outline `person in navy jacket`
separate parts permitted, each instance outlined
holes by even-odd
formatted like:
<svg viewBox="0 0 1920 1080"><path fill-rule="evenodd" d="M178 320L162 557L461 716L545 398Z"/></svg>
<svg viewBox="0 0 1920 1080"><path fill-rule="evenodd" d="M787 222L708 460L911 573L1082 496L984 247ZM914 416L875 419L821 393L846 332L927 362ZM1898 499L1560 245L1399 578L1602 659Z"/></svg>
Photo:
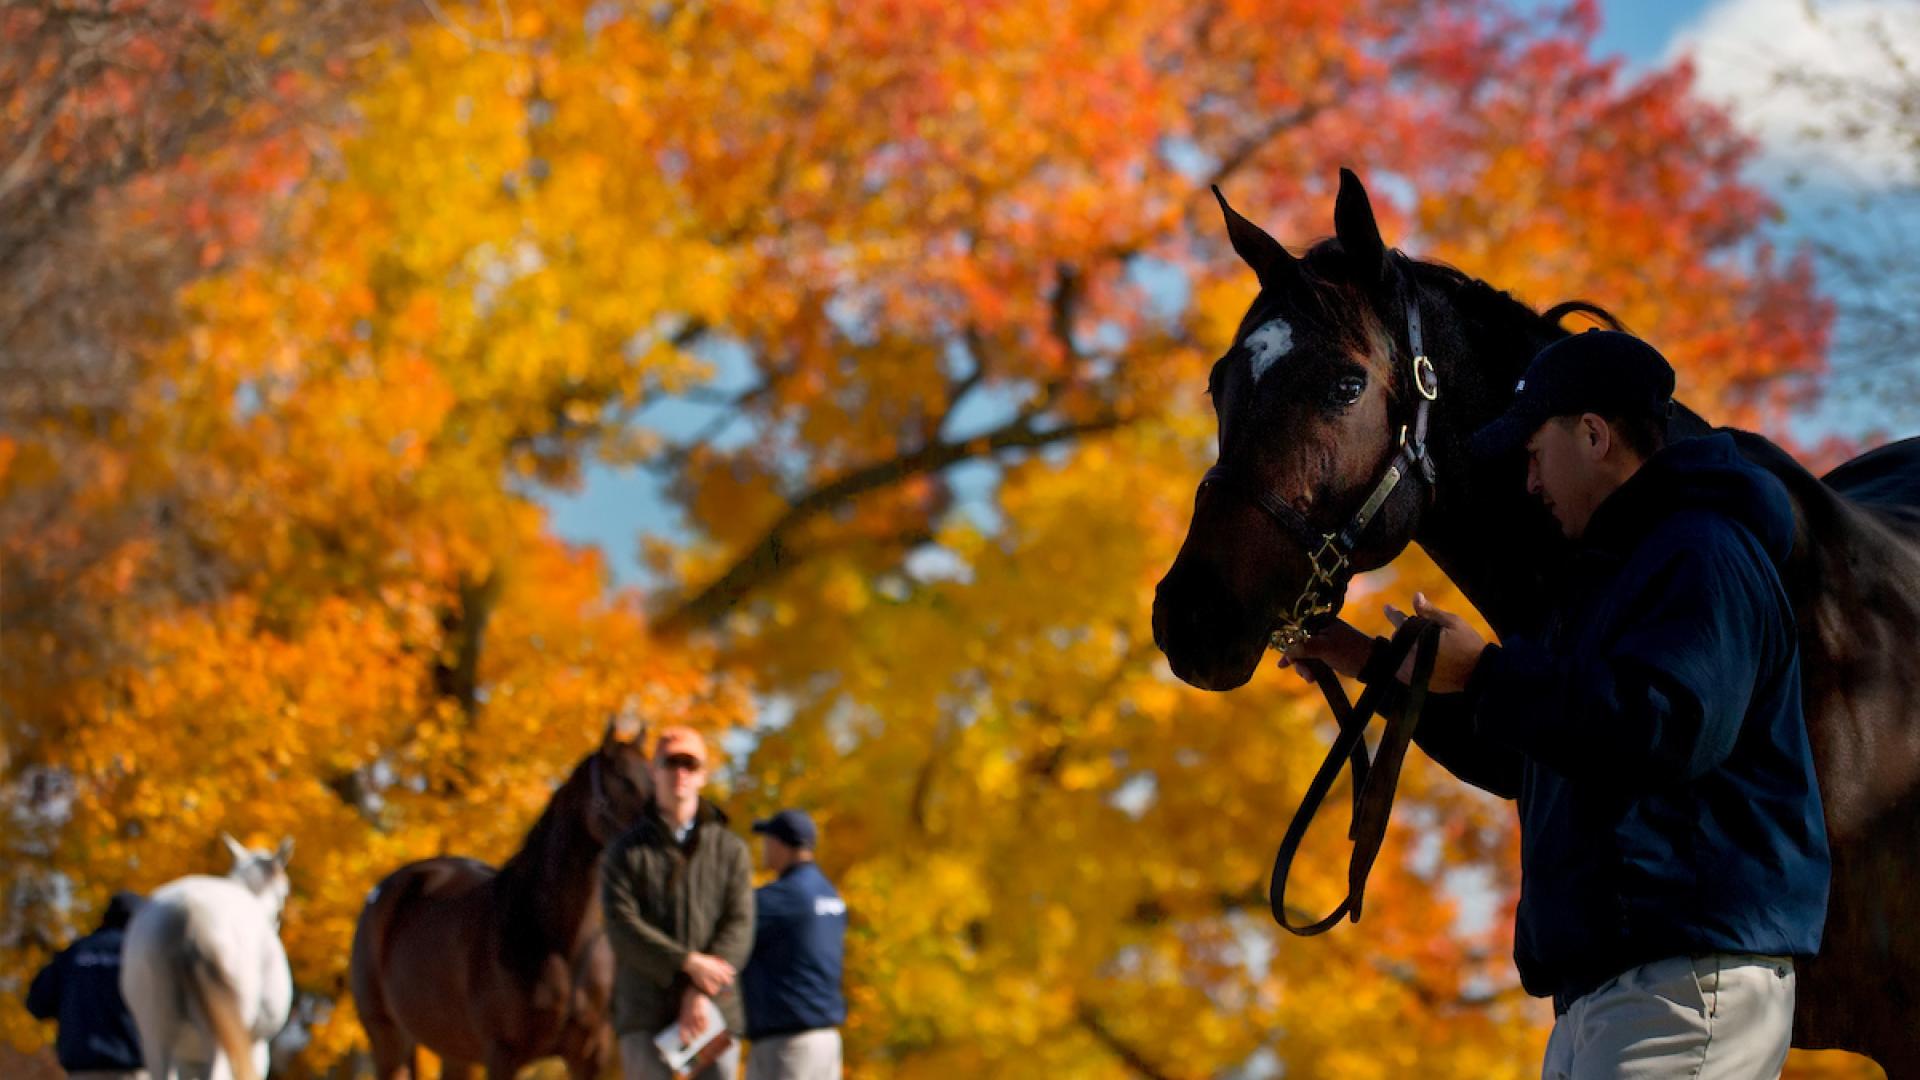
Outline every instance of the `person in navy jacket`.
<svg viewBox="0 0 1920 1080"><path fill-rule="evenodd" d="M789 808L751 826L764 840L764 863L778 878L755 891L755 943L741 978L749 1042L747 1080L837 1080L841 1075L841 1041L838 1029L845 1019L842 968L847 908L815 861L817 831L806 813Z"/></svg>
<svg viewBox="0 0 1920 1080"><path fill-rule="evenodd" d="M1474 437L1478 456L1526 455L1527 484L1573 542L1544 624L1489 646L1466 621L1415 597L1415 612L1441 626L1429 700L1414 738L1429 755L1460 778L1519 804L1522 879L1513 950L1524 988L1553 999L1556 1016L1543 1072L1546 1078L1601 1076L1763 1077L1779 1075L1790 1045L1795 959L1818 952L1829 893L1829 847L1803 712L1796 622L1780 573L1797 528L1790 497L1777 478L1746 460L1726 433L1666 442L1674 372L1652 346L1619 332L1590 331L1550 345L1531 361L1507 414ZM1407 667L1387 672L1384 651L1338 621L1288 657L1315 656L1366 682L1407 679Z"/></svg>
<svg viewBox="0 0 1920 1080"><path fill-rule="evenodd" d="M124 929L144 899L131 891L114 894L98 928L58 953L31 981L26 1000L27 1010L34 1018L57 1021L56 1058L69 1077L102 1080L144 1076L144 1063L135 1025L119 990Z"/></svg>

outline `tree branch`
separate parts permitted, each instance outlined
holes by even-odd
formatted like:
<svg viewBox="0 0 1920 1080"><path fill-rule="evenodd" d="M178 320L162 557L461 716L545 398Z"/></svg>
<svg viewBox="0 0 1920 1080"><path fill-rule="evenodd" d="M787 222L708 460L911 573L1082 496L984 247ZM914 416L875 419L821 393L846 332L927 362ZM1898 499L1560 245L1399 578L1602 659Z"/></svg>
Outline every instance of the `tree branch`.
<svg viewBox="0 0 1920 1080"><path fill-rule="evenodd" d="M1223 183L1243 167L1275 138L1290 128L1309 122L1327 107L1325 103L1309 103L1291 112L1273 118L1235 145L1220 162L1211 175L1202 182L1206 188Z"/></svg>
<svg viewBox="0 0 1920 1080"><path fill-rule="evenodd" d="M1173 1080L1173 1074L1164 1071L1152 1063L1137 1049L1122 1039L1106 1025L1102 1018L1089 1006L1083 1003L1076 1009L1076 1020L1104 1048L1127 1065L1134 1073L1149 1080Z"/></svg>
<svg viewBox="0 0 1920 1080"><path fill-rule="evenodd" d="M939 471L961 461L990 456L1007 449L1038 448L1118 428L1128 420L1114 414L1043 431L1034 426L1037 417L1029 412L990 432L959 442L937 442L885 461L866 466L820 485L795 500L721 576L678 604L654 622L655 628L669 634L680 634L712 623L739 605L749 594L780 576L790 567L788 540L805 523L864 494L889 487L909 478Z"/></svg>
<svg viewBox="0 0 1920 1080"><path fill-rule="evenodd" d="M966 350L973 363L972 370L963 377L956 380L949 380L947 405L934 427L935 435L944 430L966 397L985 380L988 369L987 358L989 346L975 325L968 325L962 335Z"/></svg>

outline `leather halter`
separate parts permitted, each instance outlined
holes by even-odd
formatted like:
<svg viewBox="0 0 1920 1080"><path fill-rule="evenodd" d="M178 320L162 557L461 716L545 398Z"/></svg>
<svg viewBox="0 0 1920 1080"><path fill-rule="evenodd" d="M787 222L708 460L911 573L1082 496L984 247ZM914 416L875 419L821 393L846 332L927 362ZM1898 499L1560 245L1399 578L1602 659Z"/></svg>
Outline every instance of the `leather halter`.
<svg viewBox="0 0 1920 1080"><path fill-rule="evenodd" d="M1326 533L1313 526L1303 514L1272 490L1240 483L1218 462L1202 478L1200 490L1216 484L1239 495L1262 513L1308 553L1311 569L1307 580L1295 602L1278 616L1269 634L1272 647L1283 652L1305 641L1311 635L1307 624L1334 611L1328 593L1337 585L1341 590L1363 533L1402 481L1417 468L1430 492L1435 480L1434 465L1426 447L1430 408L1439 392L1437 373L1426 353L1417 296L1409 286L1412 276L1410 259L1396 251L1391 255L1398 272L1396 290L1405 310L1410 380L1417 399L1411 424L1401 427L1399 449L1356 511L1338 529Z"/></svg>

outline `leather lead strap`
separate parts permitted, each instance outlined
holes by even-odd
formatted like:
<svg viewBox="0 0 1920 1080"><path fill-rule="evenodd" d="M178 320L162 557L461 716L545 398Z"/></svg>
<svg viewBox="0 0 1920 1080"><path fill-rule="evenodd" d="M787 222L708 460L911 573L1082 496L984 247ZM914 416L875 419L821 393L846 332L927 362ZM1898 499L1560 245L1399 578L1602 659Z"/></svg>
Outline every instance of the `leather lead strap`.
<svg viewBox="0 0 1920 1080"><path fill-rule="evenodd" d="M1370 764L1363 739L1387 679L1366 688L1351 707L1337 677L1321 663L1304 661L1335 715L1340 730L1288 826L1272 867L1269 898L1273 918L1283 928L1301 937L1322 934L1345 917L1357 922L1369 873L1383 842L1401 766L1426 697L1439 637L1439 627L1417 616L1404 620L1387 645L1387 671L1396 673L1410 652L1414 658L1413 682L1405 711L1386 730ZM1326 916L1312 923L1294 923L1285 901L1285 886L1297 850L1344 763L1351 764L1355 808L1348 835L1355 845L1349 868L1348 895Z"/></svg>

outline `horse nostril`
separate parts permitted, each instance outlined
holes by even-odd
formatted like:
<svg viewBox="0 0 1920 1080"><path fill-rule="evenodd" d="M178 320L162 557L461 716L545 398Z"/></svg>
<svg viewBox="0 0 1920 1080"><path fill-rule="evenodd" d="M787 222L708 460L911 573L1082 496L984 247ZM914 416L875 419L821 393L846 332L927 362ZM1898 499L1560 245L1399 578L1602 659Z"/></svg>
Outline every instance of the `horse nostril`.
<svg viewBox="0 0 1920 1080"><path fill-rule="evenodd" d="M1309 514L1312 508L1312 499L1307 495L1303 494L1295 496L1288 500L1288 505L1304 518Z"/></svg>

